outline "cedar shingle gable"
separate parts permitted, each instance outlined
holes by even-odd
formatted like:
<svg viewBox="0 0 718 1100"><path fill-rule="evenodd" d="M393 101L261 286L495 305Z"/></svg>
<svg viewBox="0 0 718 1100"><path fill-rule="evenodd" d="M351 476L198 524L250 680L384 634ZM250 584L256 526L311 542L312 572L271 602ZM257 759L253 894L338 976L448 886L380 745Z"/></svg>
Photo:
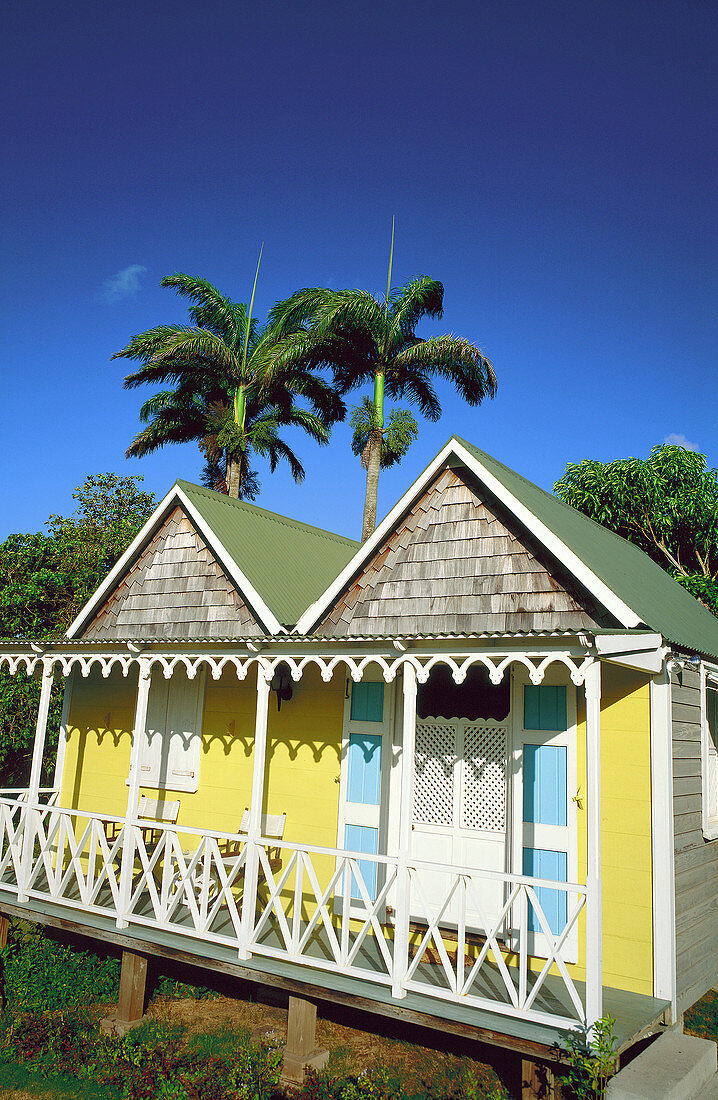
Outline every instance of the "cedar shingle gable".
<svg viewBox="0 0 718 1100"><path fill-rule="evenodd" d="M603 625L588 598L570 589L568 580L559 580L554 569L541 562L530 547L530 540L510 529L495 502L479 492L465 472L446 467L437 477L313 632L325 636L420 633L580 629Z"/></svg>
<svg viewBox="0 0 718 1100"><path fill-rule="evenodd" d="M182 509L176 507L119 582L82 634L85 640L109 640L113 638L213 638L254 636L264 634L234 585Z"/></svg>

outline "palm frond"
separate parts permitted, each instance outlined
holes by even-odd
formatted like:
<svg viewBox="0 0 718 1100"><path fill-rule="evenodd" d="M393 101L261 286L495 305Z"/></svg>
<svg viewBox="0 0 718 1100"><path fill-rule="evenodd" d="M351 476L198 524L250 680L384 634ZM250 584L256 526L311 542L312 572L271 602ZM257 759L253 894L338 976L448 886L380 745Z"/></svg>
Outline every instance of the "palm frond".
<svg viewBox="0 0 718 1100"><path fill-rule="evenodd" d="M416 326L423 317L440 318L443 314L443 304L444 288L441 282L422 275L392 293L389 297L389 317L392 328L404 341L413 337Z"/></svg>
<svg viewBox="0 0 718 1100"><path fill-rule="evenodd" d="M238 357L232 348L228 346L223 338L207 329L186 327L164 342L153 354L153 365L159 365L177 355L181 361L204 363L222 371L228 377L236 379L239 365Z"/></svg>
<svg viewBox="0 0 718 1100"><path fill-rule="evenodd" d="M496 396L497 382L492 363L477 347L466 340L449 334L419 342L399 353L395 359L395 366L401 370L413 370L426 374L437 374L449 380L468 404L477 406L484 398Z"/></svg>
<svg viewBox="0 0 718 1100"><path fill-rule="evenodd" d="M162 278L160 286L171 288L191 303L189 310L191 320L198 327L205 327L220 335L234 346L239 338L243 338L246 321L246 307L241 303L236 303L220 293L216 286L205 279L179 272Z"/></svg>
<svg viewBox="0 0 718 1100"><path fill-rule="evenodd" d="M161 325L133 337L125 348L112 355L111 359L124 358L135 359L145 362L149 362L159 348L163 346L167 340L184 330L184 326L178 325Z"/></svg>
<svg viewBox="0 0 718 1100"><path fill-rule="evenodd" d="M437 422L441 415L441 406L435 389L428 375L417 368L407 369L396 369L396 360L393 361L392 367L387 373L385 387L385 394L393 400L406 399L417 406L422 415L432 422Z"/></svg>

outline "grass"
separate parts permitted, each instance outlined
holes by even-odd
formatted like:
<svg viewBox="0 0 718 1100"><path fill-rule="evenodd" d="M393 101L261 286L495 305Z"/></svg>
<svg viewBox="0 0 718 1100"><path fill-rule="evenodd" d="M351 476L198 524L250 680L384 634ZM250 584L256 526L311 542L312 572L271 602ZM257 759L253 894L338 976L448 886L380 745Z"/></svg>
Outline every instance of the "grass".
<svg viewBox="0 0 718 1100"><path fill-rule="evenodd" d="M89 1082L80 1082L76 1079L65 1076L44 1077L21 1064L0 1065L0 1100L117 1100L117 1093Z"/></svg>

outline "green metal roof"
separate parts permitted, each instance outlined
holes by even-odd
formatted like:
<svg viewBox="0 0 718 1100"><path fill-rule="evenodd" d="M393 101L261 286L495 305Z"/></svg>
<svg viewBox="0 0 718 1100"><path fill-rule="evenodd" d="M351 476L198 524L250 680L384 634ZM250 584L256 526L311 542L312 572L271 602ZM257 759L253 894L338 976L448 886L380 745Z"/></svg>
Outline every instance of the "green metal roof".
<svg viewBox="0 0 718 1100"><path fill-rule="evenodd" d="M613 532L603 527L458 436L453 438L480 462L505 488L543 523L652 630L660 632L668 642L687 650L718 659L718 619L642 551Z"/></svg>
<svg viewBox="0 0 718 1100"><path fill-rule="evenodd" d="M277 514L248 503L237 500L179 479L176 484L181 488L223 545L230 556L280 622L286 626L294 625L302 613L329 585L358 550L360 543L344 537Z"/></svg>

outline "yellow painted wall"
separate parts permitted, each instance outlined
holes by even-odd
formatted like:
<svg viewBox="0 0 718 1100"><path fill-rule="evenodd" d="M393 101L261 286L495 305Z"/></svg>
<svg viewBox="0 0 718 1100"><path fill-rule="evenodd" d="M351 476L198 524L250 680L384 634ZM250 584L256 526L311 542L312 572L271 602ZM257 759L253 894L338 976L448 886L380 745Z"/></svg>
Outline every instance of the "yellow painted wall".
<svg viewBox="0 0 718 1100"><path fill-rule="evenodd" d="M311 667L294 688L294 697L277 712L275 694L270 695L264 813L288 814L284 839L324 846L336 846L344 680L339 674L328 685L322 682L319 672ZM76 676L71 702L61 805L117 815L125 814L132 728L138 679L125 679L118 669L107 680L94 670L87 679ZM179 792L168 797L180 799L179 825L229 832L238 832L243 813L250 803L256 704L256 678L238 682L235 672L226 668L219 682L207 677L203 722L199 790L195 793ZM142 793L157 796L155 788L141 787Z"/></svg>
<svg viewBox="0 0 718 1100"><path fill-rule="evenodd" d="M604 664L602 695L602 805L604 984L647 994L652 994L652 918L649 688L646 677ZM337 675L327 685L311 666L294 689L294 697L277 712L275 694L270 697L264 813L287 814L285 840L330 847L336 846L344 677ZM107 681L94 671L87 680L75 676L61 805L121 815L125 812L136 682L114 671ZM256 679L239 682L233 670L226 670L218 683L207 676L199 792L181 794L178 824L235 833L250 799L256 699ZM578 813L578 881L586 881L586 805L585 720L580 689L578 693L578 772L583 801ZM569 970L578 980L585 977L583 913L579 931L580 961ZM320 880L332 871L333 859L316 862Z"/></svg>
<svg viewBox="0 0 718 1100"><path fill-rule="evenodd" d="M653 995L653 980L651 801L649 680L641 674L604 664L602 670L601 739L603 940L603 985ZM578 753L579 782L584 796L586 792L585 721L582 692L579 688ZM578 815L579 881L586 881L586 798ZM582 928L579 942L585 942Z"/></svg>

